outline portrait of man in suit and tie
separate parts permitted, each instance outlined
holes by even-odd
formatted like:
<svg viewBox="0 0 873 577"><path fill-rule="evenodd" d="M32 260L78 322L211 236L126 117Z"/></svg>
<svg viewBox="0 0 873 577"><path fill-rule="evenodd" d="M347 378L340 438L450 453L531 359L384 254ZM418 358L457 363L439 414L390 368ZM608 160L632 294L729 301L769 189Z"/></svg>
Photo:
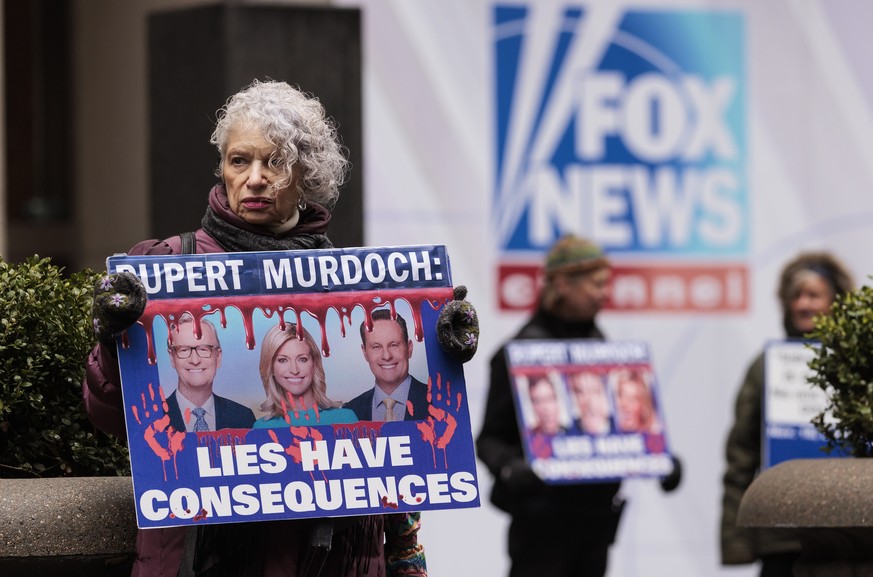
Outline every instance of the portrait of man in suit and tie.
<svg viewBox="0 0 873 577"><path fill-rule="evenodd" d="M213 393L213 385L217 371L221 365L222 351L215 326L207 320L201 320L201 339L195 337L195 324L192 316L186 312L179 319L176 325L170 328L171 334L168 343L169 360L178 377L176 390L166 398L172 427L179 431L197 432L204 431L214 431L227 428L252 428L255 418L253 410L241 404Z"/></svg>
<svg viewBox="0 0 873 577"><path fill-rule="evenodd" d="M360 420L369 421L421 420L427 416L428 403L427 396L427 385L409 374L409 364L413 351L413 343L410 339L405 319L397 313L393 319L389 309L378 309L372 313L372 330L368 332L365 321L360 326L363 355L374 378L374 386L345 404L346 408L352 409Z"/></svg>

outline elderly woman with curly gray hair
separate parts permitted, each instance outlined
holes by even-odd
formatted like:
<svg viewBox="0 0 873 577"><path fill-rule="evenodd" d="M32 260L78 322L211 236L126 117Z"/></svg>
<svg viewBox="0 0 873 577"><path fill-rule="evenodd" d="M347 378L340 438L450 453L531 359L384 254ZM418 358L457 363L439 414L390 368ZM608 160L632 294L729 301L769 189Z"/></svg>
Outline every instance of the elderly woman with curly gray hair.
<svg viewBox="0 0 873 577"><path fill-rule="evenodd" d="M139 242L127 253L131 255L169 255L173 254L322 249L333 247L326 233L332 207L347 176L348 163L334 125L318 100L281 81L254 82L230 98L220 111L211 142L216 145L220 159L216 175L222 180L211 189L201 229L165 239ZM339 576L426 575L423 551L415 538L419 523L419 515L402 513L329 519L307 519L223 525L205 525L193 530L181 527L139 530L133 576L172 577L179 575L216 576ZM111 274L95 288L94 325L99 342L88 358L84 390L85 407L93 423L104 431L123 437L125 433L118 363L114 353L117 337L140 317L146 304L146 291L137 277L128 273ZM470 358L476 346L461 355ZM447 305L445 311L459 311Z"/></svg>

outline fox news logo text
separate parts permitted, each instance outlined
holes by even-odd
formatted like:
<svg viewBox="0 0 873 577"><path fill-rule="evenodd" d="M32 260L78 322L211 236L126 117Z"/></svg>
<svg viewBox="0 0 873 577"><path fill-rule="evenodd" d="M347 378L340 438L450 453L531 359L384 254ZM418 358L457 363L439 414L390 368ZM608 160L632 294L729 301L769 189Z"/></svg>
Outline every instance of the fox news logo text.
<svg viewBox="0 0 873 577"><path fill-rule="evenodd" d="M748 207L746 173L743 45L743 22L738 14L706 11L638 11L597 13L573 7L559 11L532 5L495 8L496 174L494 222L499 242L498 294L502 309L527 309L535 304L538 271L544 251L563 233L577 233L601 244L615 262L614 310L742 311L747 307L747 271L743 262L748 246Z"/></svg>

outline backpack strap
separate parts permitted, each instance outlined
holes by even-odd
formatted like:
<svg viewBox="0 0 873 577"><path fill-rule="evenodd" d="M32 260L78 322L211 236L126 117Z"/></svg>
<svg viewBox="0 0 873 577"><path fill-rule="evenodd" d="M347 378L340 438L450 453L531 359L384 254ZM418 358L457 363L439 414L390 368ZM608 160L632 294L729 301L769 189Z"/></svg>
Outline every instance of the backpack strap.
<svg viewBox="0 0 873 577"><path fill-rule="evenodd" d="M194 232L189 231L183 233L179 235L181 240L181 250L182 254L196 254L196 237Z"/></svg>

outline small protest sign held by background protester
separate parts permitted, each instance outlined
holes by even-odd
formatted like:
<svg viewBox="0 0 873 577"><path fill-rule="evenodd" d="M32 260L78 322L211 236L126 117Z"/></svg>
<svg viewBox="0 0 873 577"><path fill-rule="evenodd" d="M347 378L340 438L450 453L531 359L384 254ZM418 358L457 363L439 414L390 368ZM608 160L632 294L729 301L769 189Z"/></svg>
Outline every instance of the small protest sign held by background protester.
<svg viewBox="0 0 873 577"><path fill-rule="evenodd" d="M826 410L828 399L825 391L810 384L808 380L811 370L808 365L810 360L816 356L815 347L820 345L814 341L772 341L766 345L764 363L765 371L762 425L764 440L762 448L762 470L787 460L803 458L845 457L841 450L826 451L827 441L811 422L813 418Z"/></svg>
<svg viewBox="0 0 873 577"><path fill-rule="evenodd" d="M113 256L106 261L109 272L129 271L140 277L148 293L148 304L138 323L125 333L118 350L138 524L142 528L310 517L325 517L473 507L480 504L463 366L440 348L435 329L440 310L454 297L449 262L444 246L401 247L156 256Z"/></svg>
<svg viewBox="0 0 873 577"><path fill-rule="evenodd" d="M651 365L648 346L641 342L578 340L517 340L507 344L507 357L526 458L537 475L549 483L602 482L634 477L662 477L674 470L667 442L665 423L658 399L657 381Z"/></svg>

